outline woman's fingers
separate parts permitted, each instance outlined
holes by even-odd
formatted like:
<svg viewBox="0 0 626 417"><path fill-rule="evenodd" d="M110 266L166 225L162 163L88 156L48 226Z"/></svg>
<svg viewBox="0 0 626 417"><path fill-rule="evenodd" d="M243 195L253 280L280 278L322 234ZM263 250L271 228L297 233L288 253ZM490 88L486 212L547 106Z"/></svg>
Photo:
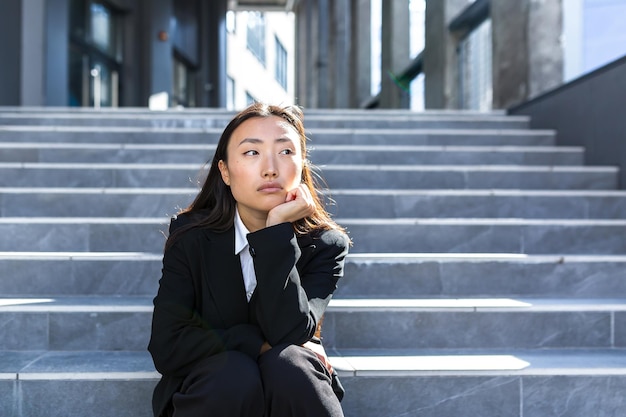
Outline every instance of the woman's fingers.
<svg viewBox="0 0 626 417"><path fill-rule="evenodd" d="M315 212L315 204L311 194L307 187L304 185L300 185L300 186L288 192L285 199L285 203L279 205L270 210L266 224L266 226L269 226L285 222L294 222L305 217L309 216Z"/></svg>

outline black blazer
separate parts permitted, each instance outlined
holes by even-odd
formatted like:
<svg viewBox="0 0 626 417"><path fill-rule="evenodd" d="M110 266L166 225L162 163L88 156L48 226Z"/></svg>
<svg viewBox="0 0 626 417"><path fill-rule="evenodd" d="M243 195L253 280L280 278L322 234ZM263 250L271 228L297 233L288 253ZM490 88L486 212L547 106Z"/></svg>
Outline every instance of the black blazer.
<svg viewBox="0 0 626 417"><path fill-rule="evenodd" d="M220 234L205 228L195 228L185 232L164 252L162 275L158 292L154 300L151 338L148 347L156 368L163 375L153 395L153 409L156 417L160 415L195 364L207 357L228 350L238 350L256 360L264 340L273 346L281 343L302 344L311 339L336 287L337 281L343 274L344 259L348 252L349 240L344 233L336 230L322 231L296 238L291 223L284 223L250 233L247 237L254 263L257 285L251 300L247 302L239 257L234 254L234 227ZM170 224L170 234L189 221L188 215L181 215Z"/></svg>

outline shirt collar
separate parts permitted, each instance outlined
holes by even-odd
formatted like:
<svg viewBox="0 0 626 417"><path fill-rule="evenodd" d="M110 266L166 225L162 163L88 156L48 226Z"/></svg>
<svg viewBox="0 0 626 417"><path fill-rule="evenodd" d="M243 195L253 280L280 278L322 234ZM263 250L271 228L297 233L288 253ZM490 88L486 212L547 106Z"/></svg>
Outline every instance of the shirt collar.
<svg viewBox="0 0 626 417"><path fill-rule="evenodd" d="M249 232L249 231L244 224L241 219L238 210L236 209L234 221L235 235L235 255L237 255L245 249L248 245L246 236Z"/></svg>

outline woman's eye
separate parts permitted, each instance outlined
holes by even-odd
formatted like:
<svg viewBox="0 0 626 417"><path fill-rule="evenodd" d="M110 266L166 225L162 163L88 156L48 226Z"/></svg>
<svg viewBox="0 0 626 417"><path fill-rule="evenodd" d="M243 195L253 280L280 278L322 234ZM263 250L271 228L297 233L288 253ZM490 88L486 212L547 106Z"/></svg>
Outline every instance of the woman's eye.
<svg viewBox="0 0 626 417"><path fill-rule="evenodd" d="M293 150L288 148L289 149L285 149L280 152L280 154L287 155L293 154L294 152Z"/></svg>
<svg viewBox="0 0 626 417"><path fill-rule="evenodd" d="M255 150L249 150L245 152L244 151L244 155L250 155L248 156L256 155L259 153Z"/></svg>

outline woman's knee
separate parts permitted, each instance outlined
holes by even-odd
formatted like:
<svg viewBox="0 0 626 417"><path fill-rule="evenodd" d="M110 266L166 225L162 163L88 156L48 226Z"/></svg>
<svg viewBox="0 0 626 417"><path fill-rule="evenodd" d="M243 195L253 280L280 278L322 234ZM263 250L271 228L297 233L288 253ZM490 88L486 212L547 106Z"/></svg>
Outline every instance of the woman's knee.
<svg viewBox="0 0 626 417"><path fill-rule="evenodd" d="M287 395L292 395L289 393L299 393L304 387L322 379L326 379L330 382L330 378L327 377L324 367L314 354L301 346L295 345L278 345L267 352L259 359L259 367L264 386L266 391L272 388L278 392L284 393Z"/></svg>
<svg viewBox="0 0 626 417"><path fill-rule="evenodd" d="M182 404L187 403L193 408L227 409L232 405L238 406L263 404L263 387L257 363L246 355L235 351L229 351L212 357L202 362L189 374L180 390L174 397L174 405L178 405L178 408L187 408Z"/></svg>

